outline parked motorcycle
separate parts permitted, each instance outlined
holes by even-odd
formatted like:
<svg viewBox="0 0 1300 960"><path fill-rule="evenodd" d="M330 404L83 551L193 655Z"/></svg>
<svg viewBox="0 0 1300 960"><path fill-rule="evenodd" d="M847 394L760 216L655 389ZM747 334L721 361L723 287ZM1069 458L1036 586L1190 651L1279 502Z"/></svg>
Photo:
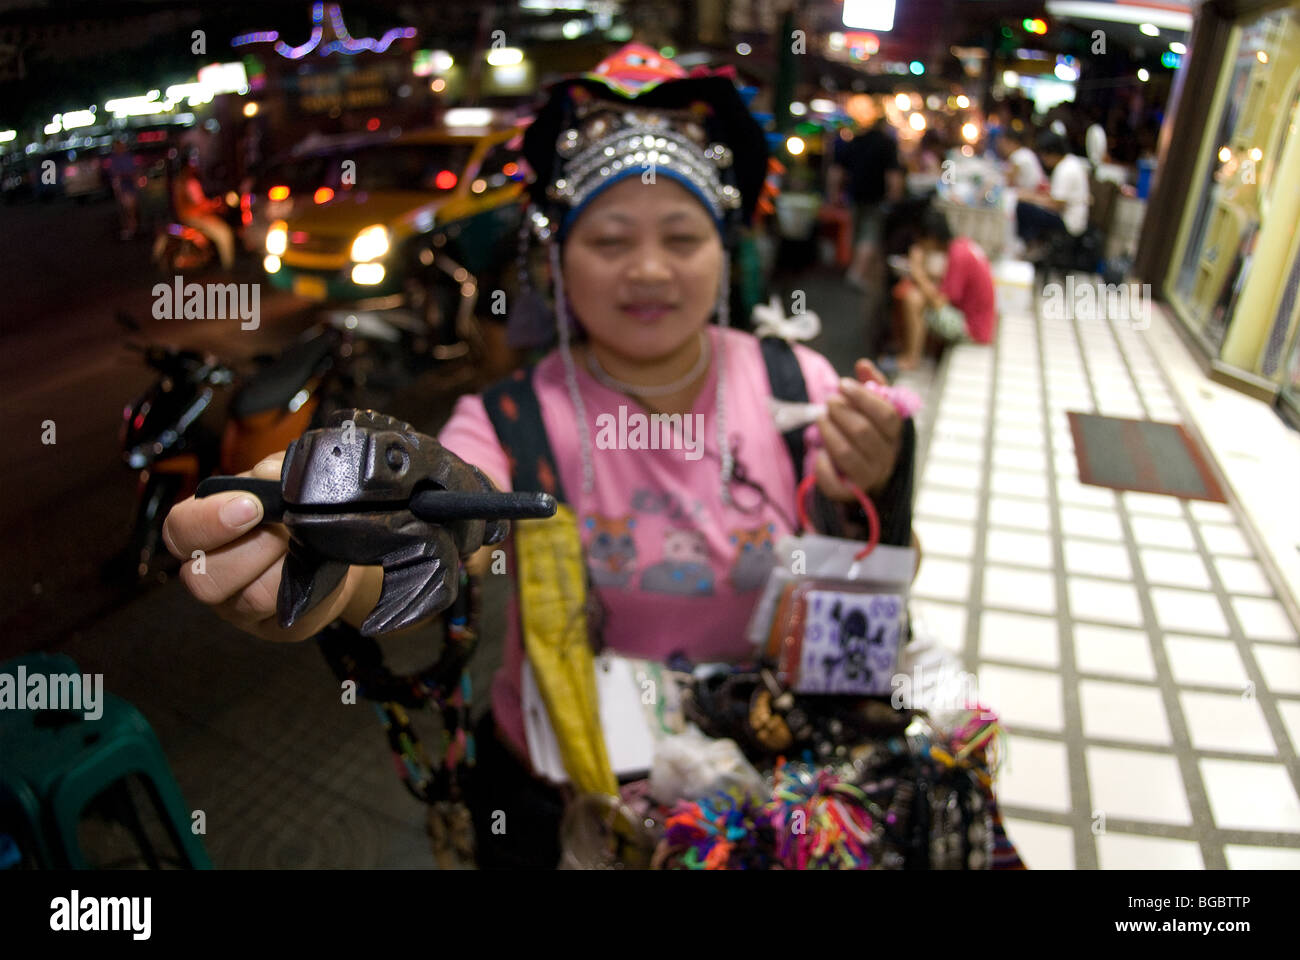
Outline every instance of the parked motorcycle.
<svg viewBox="0 0 1300 960"><path fill-rule="evenodd" d="M161 544L162 523L173 504L191 495L201 479L214 473L235 474L249 470L263 458L279 451L312 426L323 399L328 397L329 409L353 395L348 356L354 353L348 333L330 326L314 327L278 356L262 358L257 369L241 381L231 366L213 356L170 346L128 343L160 377L123 409L122 456L126 466L139 472L135 514L129 545L110 567L119 578L138 581L165 577L172 564ZM118 314L118 323L136 332L140 326L126 314Z"/></svg>

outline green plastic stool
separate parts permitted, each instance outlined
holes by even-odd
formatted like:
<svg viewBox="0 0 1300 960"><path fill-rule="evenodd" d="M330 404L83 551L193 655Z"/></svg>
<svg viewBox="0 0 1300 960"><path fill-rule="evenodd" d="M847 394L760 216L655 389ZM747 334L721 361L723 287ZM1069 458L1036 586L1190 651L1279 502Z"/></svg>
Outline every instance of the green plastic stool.
<svg viewBox="0 0 1300 960"><path fill-rule="evenodd" d="M125 788L125 778L134 774L141 779L160 819L186 865L192 869L212 869L201 839L191 832L188 810L158 741L146 719L128 702L105 692L102 698L102 716L88 721L81 712L69 713L47 710L0 710L0 814L17 823L19 845L31 850L38 865L47 868L88 868L78 837L78 824L87 805L97 796L114 787ZM81 674L76 662L64 655L31 654L0 664L0 672L16 676L19 665L26 667L27 674ZM149 856L153 853L136 818L134 832Z"/></svg>

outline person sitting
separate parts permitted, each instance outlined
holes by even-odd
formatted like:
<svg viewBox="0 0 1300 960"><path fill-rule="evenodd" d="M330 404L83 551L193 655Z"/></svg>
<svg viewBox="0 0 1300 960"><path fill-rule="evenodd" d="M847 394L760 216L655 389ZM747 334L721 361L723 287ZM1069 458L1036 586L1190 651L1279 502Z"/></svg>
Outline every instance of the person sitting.
<svg viewBox="0 0 1300 960"><path fill-rule="evenodd" d="M199 231L213 243L217 251L223 268L229 270L234 266L235 239L231 228L215 214L223 209L224 202L220 197L208 198L205 194L197 172L198 155L193 154L183 163L173 185L172 196L177 215L182 223Z"/></svg>
<svg viewBox="0 0 1300 960"><path fill-rule="evenodd" d="M1019 196L1036 193L1047 179L1038 157L1030 147L1026 145L1024 135L1013 128L1009 127L1001 132L996 149L998 154L1010 167L1008 182L1017 191Z"/></svg>
<svg viewBox="0 0 1300 960"><path fill-rule="evenodd" d="M1091 197L1089 186L1090 173L1085 159L1071 153L1064 137L1047 130L1039 138L1037 151L1043 166L1050 174L1048 193L1023 193L1019 195L1016 211L1017 232L1030 249L1029 260L1040 259L1048 243L1067 237L1078 238L1084 234L1088 226Z"/></svg>
<svg viewBox="0 0 1300 960"><path fill-rule="evenodd" d="M986 344L993 340L996 323L995 293L990 265L982 250L967 237L953 235L946 218L941 211L929 206L922 214L916 227L907 259L907 274L894 288L896 328L902 346L898 362L900 371L914 370L919 364L924 350L927 331L945 343L969 341Z"/></svg>

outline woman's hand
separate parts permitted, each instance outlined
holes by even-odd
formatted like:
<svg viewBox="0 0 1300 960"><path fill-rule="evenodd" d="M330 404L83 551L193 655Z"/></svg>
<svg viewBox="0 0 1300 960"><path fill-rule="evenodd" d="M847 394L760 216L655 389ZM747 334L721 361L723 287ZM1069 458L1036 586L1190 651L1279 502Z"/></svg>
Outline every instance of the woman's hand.
<svg viewBox="0 0 1300 960"><path fill-rule="evenodd" d="M862 384L870 381L887 382L870 360L859 359L854 367L859 383L842 379L840 393L827 399L827 414L817 421L825 447L816 456L815 471L817 486L828 499L844 502L857 501L850 483L872 495L878 494L894 471L901 445L902 418L889 402L867 390Z"/></svg>
<svg viewBox="0 0 1300 960"><path fill-rule="evenodd" d="M280 629L276 617L281 571L288 544L288 530L281 524L259 525L263 515L262 503L250 494L232 491L200 499L191 498L173 507L163 526L163 539L169 551L182 562L181 579L196 599L213 607L218 615L246 632L273 641L297 641L311 636L345 613L354 597L373 605L379 589L371 568L353 566L336 591L289 630ZM241 476L279 480L284 453L271 456ZM202 564L194 557L195 551L202 551Z"/></svg>

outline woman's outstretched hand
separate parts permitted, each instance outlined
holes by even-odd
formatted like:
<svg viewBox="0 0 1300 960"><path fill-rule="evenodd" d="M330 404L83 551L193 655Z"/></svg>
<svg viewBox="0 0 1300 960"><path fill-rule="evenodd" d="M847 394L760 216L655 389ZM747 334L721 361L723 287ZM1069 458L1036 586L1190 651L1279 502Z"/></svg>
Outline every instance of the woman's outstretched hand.
<svg viewBox="0 0 1300 960"><path fill-rule="evenodd" d="M825 446L816 456L815 472L818 489L831 500L847 502L856 500L850 483L875 496L883 488L894 470L900 450L903 419L888 401L866 389L862 384L874 381L885 385L886 379L869 359L859 359L855 365L856 382L845 378L841 380L841 391L827 400L827 413L817 423Z"/></svg>
<svg viewBox="0 0 1300 960"><path fill-rule="evenodd" d="M277 620L277 602L284 558L288 547L288 530L281 524L260 524L263 514L261 502L250 494L232 491L200 499L190 498L172 508L164 523L163 540L169 551L182 562L181 579L191 594L241 630L268 640L295 641L310 637L347 611L354 598L372 606L378 594L378 570L353 566L337 590L290 630L280 629ZM267 458L243 476L279 481L284 453Z"/></svg>

